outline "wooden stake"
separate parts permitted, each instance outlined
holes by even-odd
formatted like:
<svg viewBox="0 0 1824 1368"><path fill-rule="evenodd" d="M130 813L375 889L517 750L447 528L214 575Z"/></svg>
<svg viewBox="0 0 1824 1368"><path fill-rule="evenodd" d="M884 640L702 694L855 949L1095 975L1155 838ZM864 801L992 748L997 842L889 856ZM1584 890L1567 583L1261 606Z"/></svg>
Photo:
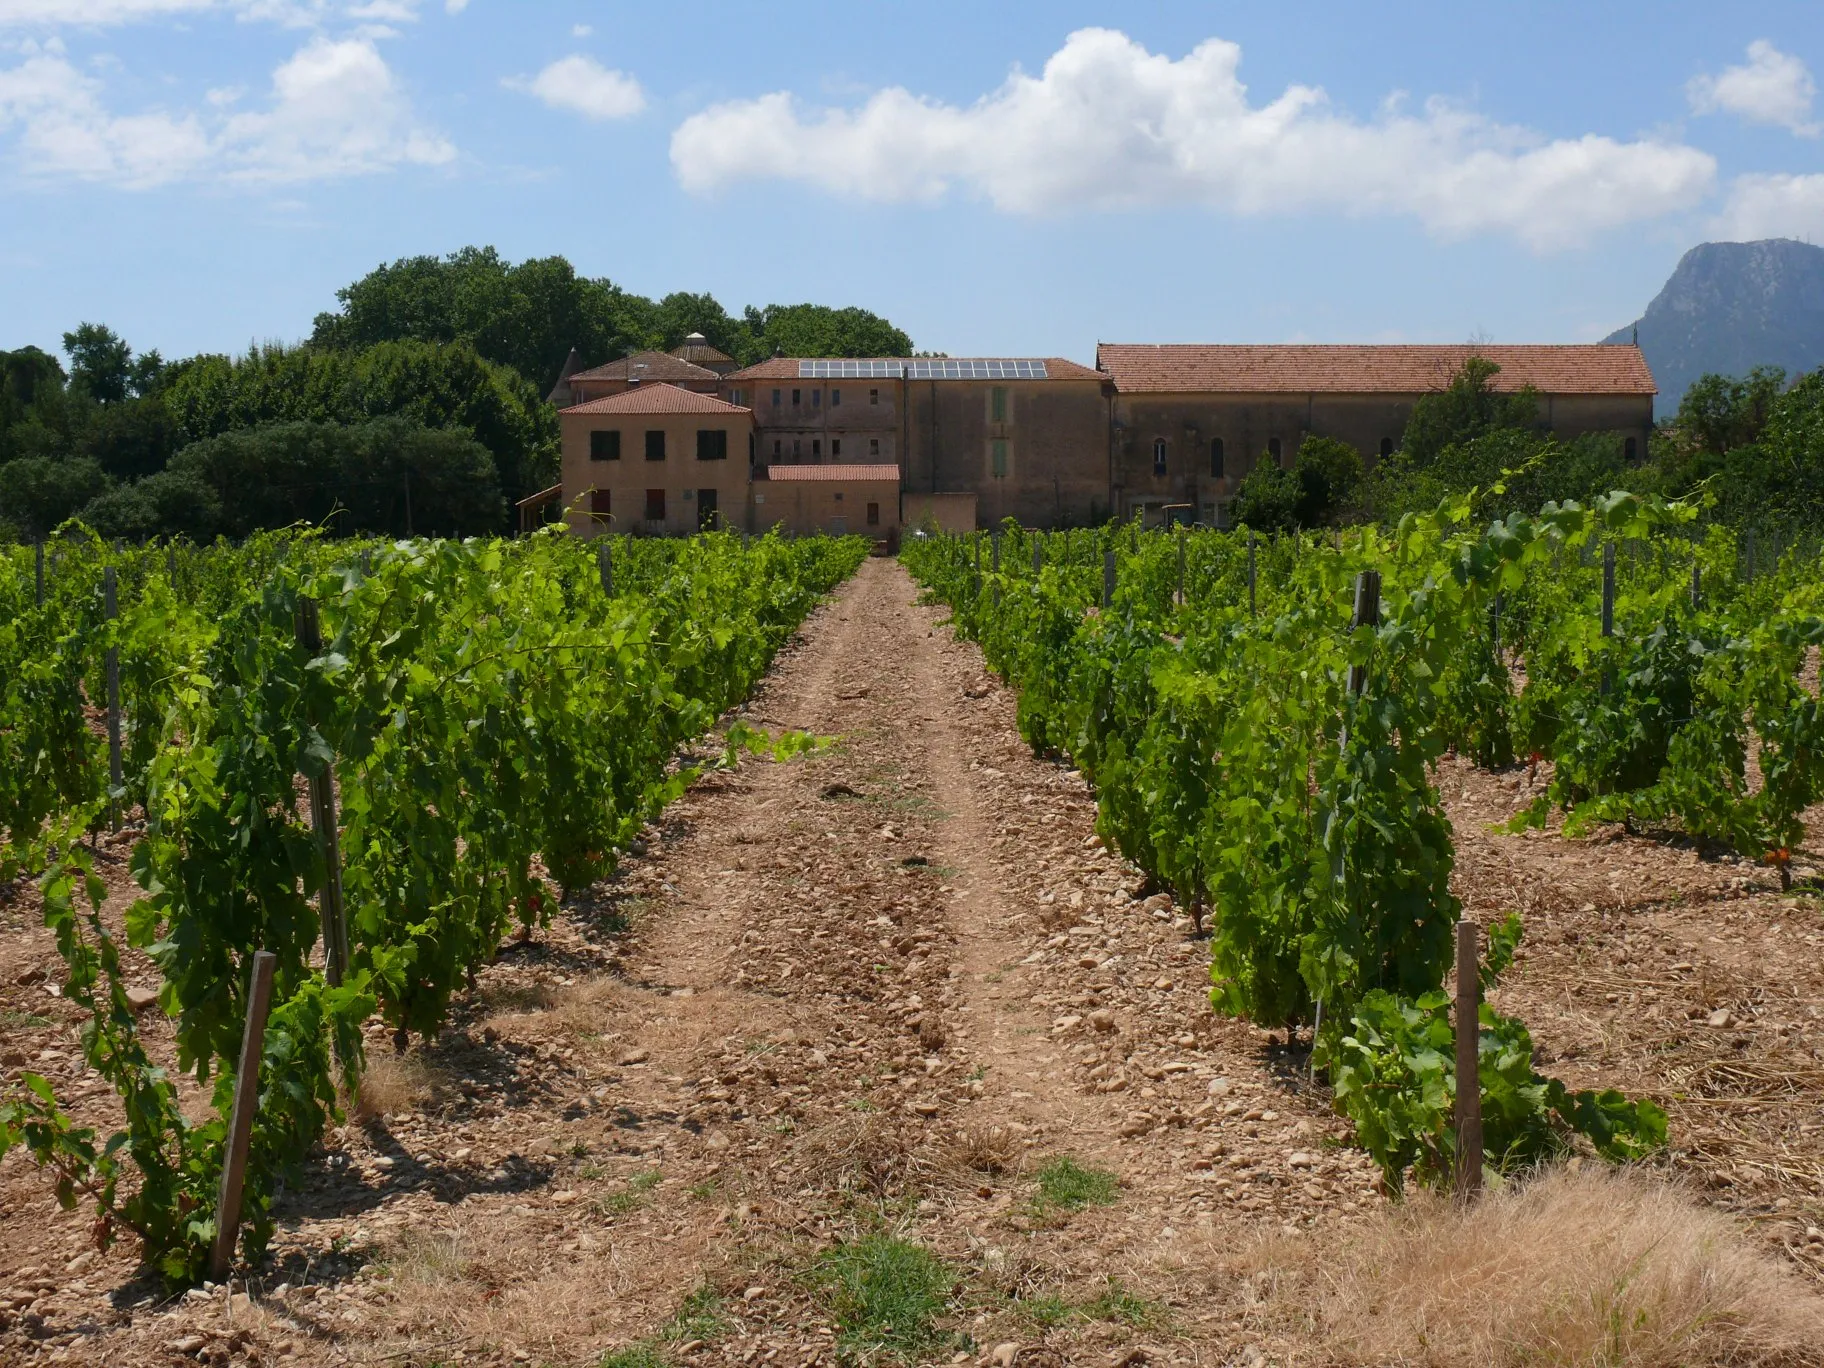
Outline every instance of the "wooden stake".
<svg viewBox="0 0 1824 1368"><path fill-rule="evenodd" d="M38 541L35 545L36 606L40 607L44 604L46 579L45 572L45 550L43 541Z"/></svg>
<svg viewBox="0 0 1824 1368"><path fill-rule="evenodd" d="M1042 574L1043 561L1043 533L1034 536L1032 551L1032 569L1035 580Z"/></svg>
<svg viewBox="0 0 1824 1368"><path fill-rule="evenodd" d="M243 1037L228 1136L228 1146L219 1189L215 1237L210 1260L210 1277L217 1282L225 1281L232 1265L238 1232L252 1126L258 1106L258 1083L264 1036L271 1003L276 955L263 950L254 952Z"/></svg>
<svg viewBox="0 0 1824 1368"><path fill-rule="evenodd" d="M991 547L991 572L998 575L1000 571L1001 553L1001 535L998 530L990 533Z"/></svg>
<svg viewBox="0 0 1824 1368"><path fill-rule="evenodd" d="M1379 620L1381 577L1378 571L1364 570L1359 572L1356 580L1352 628L1379 626ZM1367 678L1367 664L1351 665L1348 676L1348 692L1357 697L1364 692Z"/></svg>
<svg viewBox="0 0 1824 1368"><path fill-rule="evenodd" d="M611 599L614 595L612 556L612 547L608 538L604 536L598 548L598 567L604 596Z"/></svg>
<svg viewBox="0 0 1824 1368"><path fill-rule="evenodd" d="M1186 601L1186 533L1181 525L1177 541L1177 603L1182 606Z"/></svg>
<svg viewBox="0 0 1824 1368"><path fill-rule="evenodd" d="M1615 561L1615 544L1611 541L1604 544L1601 616L1601 635L1605 640L1614 637L1614 611L1616 588ZM1613 672L1611 667L1605 666L1601 687L1604 694L1611 692L1613 687Z"/></svg>
<svg viewBox="0 0 1824 1368"><path fill-rule="evenodd" d="M1247 534L1247 574L1250 616L1257 616L1257 596L1256 541L1254 531L1250 528Z"/></svg>
<svg viewBox="0 0 1824 1368"><path fill-rule="evenodd" d="M1694 561L1691 570L1690 595L1690 601L1693 611L1701 608L1701 565Z"/></svg>
<svg viewBox="0 0 1824 1368"><path fill-rule="evenodd" d="M321 931L325 954L325 977L330 986L340 986L345 976L350 956L340 861L333 762L326 762L321 775L307 775L310 817L325 866L325 880L319 895ZM317 602L312 598L300 597L296 627L299 644L313 657L321 654L323 648Z"/></svg>
<svg viewBox="0 0 1824 1368"><path fill-rule="evenodd" d="M1456 1194L1461 1201L1472 1201L1482 1185L1482 1129L1479 1076L1479 927L1465 918L1456 926L1456 1101L1455 1114L1457 1150Z"/></svg>
<svg viewBox="0 0 1824 1368"><path fill-rule="evenodd" d="M1112 599L1115 591L1117 571L1116 564L1116 553L1112 549L1104 552L1102 594L1101 603L1104 610L1112 606Z"/></svg>
<svg viewBox="0 0 1824 1368"><path fill-rule="evenodd" d="M119 797L124 784L122 755L119 652L117 644L110 644L106 650L104 660L106 683L107 729L109 751L110 783L109 803L111 829L118 830L120 822ZM110 565L104 568L104 617L110 624L118 621L116 568Z"/></svg>

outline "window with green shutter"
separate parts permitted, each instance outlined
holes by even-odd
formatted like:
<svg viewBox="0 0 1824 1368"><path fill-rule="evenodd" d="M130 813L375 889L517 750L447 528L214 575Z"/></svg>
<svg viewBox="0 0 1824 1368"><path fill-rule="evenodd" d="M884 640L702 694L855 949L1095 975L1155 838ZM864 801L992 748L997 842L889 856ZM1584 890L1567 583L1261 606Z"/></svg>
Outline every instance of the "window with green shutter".
<svg viewBox="0 0 1824 1368"><path fill-rule="evenodd" d="M991 420L998 423L1007 421L1007 389L1003 386L993 386L991 390Z"/></svg>
<svg viewBox="0 0 1824 1368"><path fill-rule="evenodd" d="M991 442L991 473L996 478L1003 478L1007 475L1008 459L1008 442L1003 439L996 439Z"/></svg>

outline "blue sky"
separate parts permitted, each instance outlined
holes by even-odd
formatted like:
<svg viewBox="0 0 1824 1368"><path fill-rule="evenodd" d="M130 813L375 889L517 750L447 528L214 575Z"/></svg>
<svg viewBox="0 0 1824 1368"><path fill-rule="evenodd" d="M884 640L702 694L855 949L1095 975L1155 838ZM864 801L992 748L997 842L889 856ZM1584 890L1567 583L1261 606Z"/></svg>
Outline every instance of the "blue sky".
<svg viewBox="0 0 1824 1368"><path fill-rule="evenodd" d="M0 346L51 345L78 320L102 321L167 357L303 336L336 289L386 259L491 243L511 258L554 253L642 293L708 289L728 307L803 300L869 306L909 330L918 346L961 354L1059 354L1090 361L1096 341L1592 340L1637 316L1686 248L1706 239L1824 235L1823 9L1804 3L1185 4L967 3L698 6L509 0L0 0Z"/></svg>

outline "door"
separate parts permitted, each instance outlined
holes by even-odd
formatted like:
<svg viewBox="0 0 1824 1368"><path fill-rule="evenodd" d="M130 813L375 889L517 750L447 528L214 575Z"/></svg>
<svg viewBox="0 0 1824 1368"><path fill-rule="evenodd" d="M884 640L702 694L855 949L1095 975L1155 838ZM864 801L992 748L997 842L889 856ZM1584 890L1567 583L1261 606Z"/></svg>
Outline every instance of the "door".
<svg viewBox="0 0 1824 1368"><path fill-rule="evenodd" d="M697 490L698 531L712 531L719 525L717 517L718 505L718 490L712 488Z"/></svg>

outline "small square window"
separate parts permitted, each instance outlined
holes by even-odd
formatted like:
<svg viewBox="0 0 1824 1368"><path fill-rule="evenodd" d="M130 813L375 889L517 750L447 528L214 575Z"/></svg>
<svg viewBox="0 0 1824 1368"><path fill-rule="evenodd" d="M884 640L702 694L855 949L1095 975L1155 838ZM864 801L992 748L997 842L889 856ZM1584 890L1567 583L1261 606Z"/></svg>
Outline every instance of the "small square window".
<svg viewBox="0 0 1824 1368"><path fill-rule="evenodd" d="M833 438L831 441L831 454L832 458L836 458L840 456L841 452L841 438Z"/></svg>
<svg viewBox="0 0 1824 1368"><path fill-rule="evenodd" d="M844 496L842 491L839 490L833 493L833 501L838 502L843 501Z"/></svg>
<svg viewBox="0 0 1824 1368"><path fill-rule="evenodd" d="M645 501L645 519L650 522L663 522L666 516L666 494L664 489L647 489Z"/></svg>
<svg viewBox="0 0 1824 1368"><path fill-rule="evenodd" d="M781 404L781 400L782 392L780 388L773 388L771 398L772 405L776 407Z"/></svg>
<svg viewBox="0 0 1824 1368"><path fill-rule="evenodd" d="M666 457L665 431L661 430L646 430L644 443L645 459L649 461L664 461Z"/></svg>
<svg viewBox="0 0 1824 1368"><path fill-rule="evenodd" d="M869 442L870 456L878 456L880 453L880 440L877 438L871 438Z"/></svg>
<svg viewBox="0 0 1824 1368"><path fill-rule="evenodd" d="M867 526L878 526L880 522L880 507L878 502L870 502L867 504L866 521Z"/></svg>
<svg viewBox="0 0 1824 1368"><path fill-rule="evenodd" d="M870 388L870 405L878 405L879 401L879 388Z"/></svg>
<svg viewBox="0 0 1824 1368"><path fill-rule="evenodd" d="M611 515L611 491L600 489L591 490L590 503L590 511L595 518L606 519Z"/></svg>
<svg viewBox="0 0 1824 1368"><path fill-rule="evenodd" d="M841 400L841 393L839 388L832 388L831 393L831 407L840 406Z"/></svg>
<svg viewBox="0 0 1824 1368"><path fill-rule="evenodd" d="M698 460L725 460L727 456L727 430L698 430L696 436Z"/></svg>
<svg viewBox="0 0 1824 1368"><path fill-rule="evenodd" d="M794 388L792 391L792 397L791 401L794 407L801 405L801 390Z"/></svg>
<svg viewBox="0 0 1824 1368"><path fill-rule="evenodd" d="M621 455L620 444L621 432L617 430L599 430L590 432L590 460L595 461L619 460Z"/></svg>

